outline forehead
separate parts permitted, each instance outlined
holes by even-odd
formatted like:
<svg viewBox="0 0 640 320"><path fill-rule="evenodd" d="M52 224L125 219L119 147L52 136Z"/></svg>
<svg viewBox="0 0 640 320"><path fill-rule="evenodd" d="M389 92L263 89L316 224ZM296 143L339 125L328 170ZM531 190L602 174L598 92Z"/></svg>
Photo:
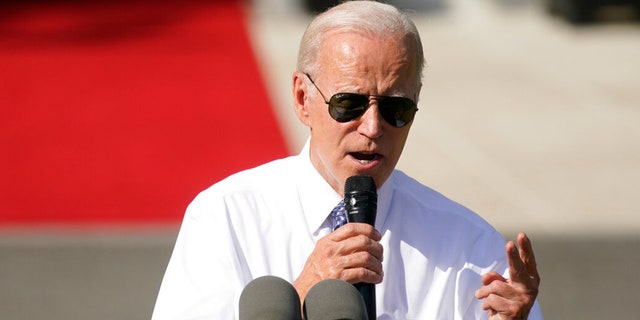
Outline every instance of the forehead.
<svg viewBox="0 0 640 320"><path fill-rule="evenodd" d="M376 90L369 94L381 94L388 90L405 92L418 87L417 68L415 42L405 36L395 34L375 35L369 35L351 32L330 32L325 34L320 46L318 59L321 75L337 87L351 87L361 90Z"/></svg>

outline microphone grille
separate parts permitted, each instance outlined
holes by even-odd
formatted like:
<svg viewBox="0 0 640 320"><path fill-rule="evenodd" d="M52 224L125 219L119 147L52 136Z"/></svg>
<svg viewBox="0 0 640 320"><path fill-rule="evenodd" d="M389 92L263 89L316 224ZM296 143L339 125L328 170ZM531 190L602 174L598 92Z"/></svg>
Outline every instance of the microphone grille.
<svg viewBox="0 0 640 320"><path fill-rule="evenodd" d="M345 195L354 191L366 191L374 193L376 192L376 187L374 179L370 176L358 175L360 176L352 176L348 178L345 183Z"/></svg>

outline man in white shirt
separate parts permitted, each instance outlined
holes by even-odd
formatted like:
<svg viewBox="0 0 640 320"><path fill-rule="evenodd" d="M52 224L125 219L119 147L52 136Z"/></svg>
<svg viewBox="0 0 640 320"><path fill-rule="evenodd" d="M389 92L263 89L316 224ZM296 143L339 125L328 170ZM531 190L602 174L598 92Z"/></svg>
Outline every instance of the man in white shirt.
<svg viewBox="0 0 640 320"><path fill-rule="evenodd" d="M411 127L421 86L423 55L420 39L414 24L394 7L376 2L354 1L344 3L318 16L307 29L301 43L297 70L293 75L294 109L300 121L310 128L310 137L300 155L274 161L233 175L202 192L188 207L154 310L153 319L237 319L239 296L246 284L262 275L273 275L291 281L302 301L311 287L323 279L340 279L350 283L376 283L377 319L542 319L541 310L535 301L540 280L530 242L523 233L517 237L518 248L512 241L506 244L501 235L479 216L395 169ZM361 223L349 223L332 232L331 210L341 201L346 178L357 175L372 176L378 189L378 206L375 226Z"/></svg>

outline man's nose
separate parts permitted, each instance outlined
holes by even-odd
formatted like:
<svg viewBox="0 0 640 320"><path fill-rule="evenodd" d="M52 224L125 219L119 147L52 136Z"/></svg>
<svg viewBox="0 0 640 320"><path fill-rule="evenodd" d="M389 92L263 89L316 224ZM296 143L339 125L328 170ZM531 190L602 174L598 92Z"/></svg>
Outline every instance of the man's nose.
<svg viewBox="0 0 640 320"><path fill-rule="evenodd" d="M383 120L379 111L377 102L372 101L370 106L360 118L360 124L358 127L358 132L372 139L377 138L381 136L383 132L382 125Z"/></svg>

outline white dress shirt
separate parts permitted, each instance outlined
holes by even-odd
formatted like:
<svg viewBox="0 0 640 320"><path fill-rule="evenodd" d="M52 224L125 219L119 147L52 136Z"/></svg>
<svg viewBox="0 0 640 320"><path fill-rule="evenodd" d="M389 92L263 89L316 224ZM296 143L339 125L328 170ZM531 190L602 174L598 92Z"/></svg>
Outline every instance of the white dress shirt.
<svg viewBox="0 0 640 320"><path fill-rule="evenodd" d="M245 285L252 280L263 275L274 275L292 282L298 277L317 241L331 231L330 212L342 197L331 188L310 163L308 143L299 155L278 160L233 175L201 192L188 207L155 305L153 319L237 319L239 297ZM481 275L491 270L508 275L503 237L478 215L396 170L378 191L376 228L382 233L384 281L376 286L377 319L487 319L486 313L481 307L482 302L473 296L481 284ZM542 319L537 302L530 315L530 319Z"/></svg>

